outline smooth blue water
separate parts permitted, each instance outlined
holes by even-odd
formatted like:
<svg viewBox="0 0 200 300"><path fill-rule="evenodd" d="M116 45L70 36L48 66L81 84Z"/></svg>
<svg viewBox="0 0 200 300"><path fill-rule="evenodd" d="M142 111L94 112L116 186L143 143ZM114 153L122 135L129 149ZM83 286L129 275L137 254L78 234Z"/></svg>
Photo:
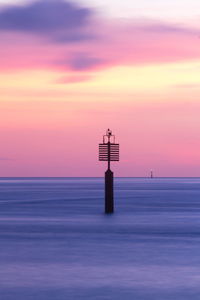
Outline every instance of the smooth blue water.
<svg viewBox="0 0 200 300"><path fill-rule="evenodd" d="M168 300L200 300L200 178L157 178L153 179L119 178L115 180L115 206L116 210L114 215L108 217L103 214L104 206L103 178L48 178L28 179L0 178L0 300L47 300L103 299Z"/></svg>

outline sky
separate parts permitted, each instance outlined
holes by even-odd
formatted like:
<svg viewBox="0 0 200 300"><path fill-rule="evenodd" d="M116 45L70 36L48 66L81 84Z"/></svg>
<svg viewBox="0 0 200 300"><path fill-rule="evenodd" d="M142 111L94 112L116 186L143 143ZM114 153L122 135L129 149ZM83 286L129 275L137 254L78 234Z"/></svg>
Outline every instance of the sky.
<svg viewBox="0 0 200 300"><path fill-rule="evenodd" d="M155 176L200 176L200 117L200 0L142 0L138 1L128 0L124 1L114 0L78 0L74 1L54 0L23 1L17 0L0 0L0 136L1 140L0 155L0 177L59 176L103 176L107 164L98 161L98 144L102 142L102 137L109 127L116 136L116 140L120 145L120 161L111 164L116 176L149 176L152 169Z"/></svg>

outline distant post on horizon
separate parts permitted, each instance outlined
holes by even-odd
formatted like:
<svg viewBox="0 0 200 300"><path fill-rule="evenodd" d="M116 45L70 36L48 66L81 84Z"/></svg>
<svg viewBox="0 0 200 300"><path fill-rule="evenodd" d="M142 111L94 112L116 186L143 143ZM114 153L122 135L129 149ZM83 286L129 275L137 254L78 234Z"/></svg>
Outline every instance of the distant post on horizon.
<svg viewBox="0 0 200 300"><path fill-rule="evenodd" d="M114 179L113 173L110 168L110 165L111 161L119 161L119 144L115 144L115 137L110 129L106 130L106 135L103 135L103 143L99 144L99 161L107 161L108 165L107 169L105 173L105 212L106 214L110 214L114 212L114 195L113 188L114 186L113 181L113 177Z"/></svg>

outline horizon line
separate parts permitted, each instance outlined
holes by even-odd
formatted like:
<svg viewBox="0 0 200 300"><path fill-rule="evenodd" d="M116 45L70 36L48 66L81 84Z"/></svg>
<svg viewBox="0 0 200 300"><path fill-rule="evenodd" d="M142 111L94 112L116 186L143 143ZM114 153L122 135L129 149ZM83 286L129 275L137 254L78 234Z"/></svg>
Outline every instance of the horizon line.
<svg viewBox="0 0 200 300"><path fill-rule="evenodd" d="M0 180L2 179L19 178L19 179L22 178L50 178L48 179L55 178L89 178L104 178L104 176L0 176ZM149 176L116 176L115 178L148 178L154 180L152 179L167 178L200 178L200 176L156 176L152 178Z"/></svg>

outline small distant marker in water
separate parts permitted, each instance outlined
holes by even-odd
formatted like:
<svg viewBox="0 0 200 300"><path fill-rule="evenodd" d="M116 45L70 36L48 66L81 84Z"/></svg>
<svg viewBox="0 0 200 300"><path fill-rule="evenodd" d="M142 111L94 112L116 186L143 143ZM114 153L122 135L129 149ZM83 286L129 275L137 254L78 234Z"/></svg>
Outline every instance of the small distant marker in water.
<svg viewBox="0 0 200 300"><path fill-rule="evenodd" d="M113 173L110 168L110 162L113 161L119 161L119 144L115 144L115 137L110 129L106 130L106 135L103 136L103 143L99 144L99 161L107 161L108 163L108 168L106 172L105 173L105 214L109 214L114 212L114 206L113 185Z"/></svg>
<svg viewBox="0 0 200 300"><path fill-rule="evenodd" d="M150 178L154 178L152 169L150 173Z"/></svg>

